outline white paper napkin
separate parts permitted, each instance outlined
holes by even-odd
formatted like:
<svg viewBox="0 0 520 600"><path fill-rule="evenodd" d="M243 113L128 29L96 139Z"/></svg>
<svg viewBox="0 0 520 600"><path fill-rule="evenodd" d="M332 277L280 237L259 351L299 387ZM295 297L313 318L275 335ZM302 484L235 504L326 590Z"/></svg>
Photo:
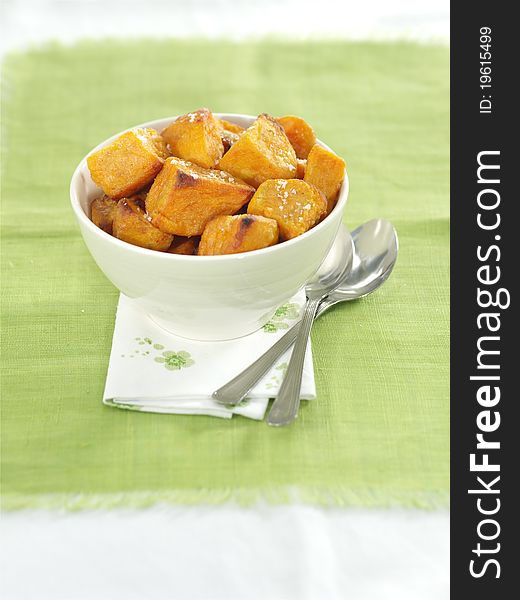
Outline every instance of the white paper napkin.
<svg viewBox="0 0 520 600"><path fill-rule="evenodd" d="M252 390L240 406L230 409L217 403L211 398L211 394L259 357L299 320L305 300L305 292L301 291L287 303L280 307L271 321L260 330L248 336L229 341L217 342L198 342L175 336L160 328L128 298L121 293L118 306L110 359L103 401L106 405L126 409L161 413L184 414L198 414L229 418L236 414L255 419L263 419L269 399L277 396L292 349L282 356L271 370ZM305 362L302 384L301 398L314 399L316 395L311 349L309 341Z"/></svg>

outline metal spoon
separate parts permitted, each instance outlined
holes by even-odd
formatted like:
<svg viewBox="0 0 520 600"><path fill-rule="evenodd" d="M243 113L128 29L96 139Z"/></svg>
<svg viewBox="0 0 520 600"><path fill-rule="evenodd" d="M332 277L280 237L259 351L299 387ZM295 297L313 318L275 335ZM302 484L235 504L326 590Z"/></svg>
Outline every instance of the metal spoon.
<svg viewBox="0 0 520 600"><path fill-rule="evenodd" d="M268 416L268 421L270 425L280 426L289 424L297 417L300 403L300 394L304 362L309 336L319 305L345 278L351 270L354 251L352 239L346 228L342 226L339 231L340 242L336 252L329 252L316 274L306 285L305 289L307 300L294 346L284 378L276 399Z"/></svg>
<svg viewBox="0 0 520 600"><path fill-rule="evenodd" d="M289 338L285 335L257 360L233 379L213 393L212 397L220 403L231 407L238 405L247 393L264 374L271 368L274 361L295 342L299 329L300 321L297 328L293 328L289 331L295 334ZM345 227L341 226L330 250L313 279L308 285L312 293L314 283L322 278L330 279L335 286L339 285L344 278L351 270L354 257L354 244L350 233ZM308 291L307 285L304 291Z"/></svg>
<svg viewBox="0 0 520 600"><path fill-rule="evenodd" d="M352 238L355 248L352 269L345 279L319 306L317 316L321 315L332 306L341 302L353 300L363 297L375 291L388 279L396 262L398 253L398 240L396 232L391 223L383 219L374 219L362 225L352 232ZM300 322L293 327L257 360L226 384L213 393L213 399L230 407L237 405L272 366L280 356L290 348L297 336Z"/></svg>

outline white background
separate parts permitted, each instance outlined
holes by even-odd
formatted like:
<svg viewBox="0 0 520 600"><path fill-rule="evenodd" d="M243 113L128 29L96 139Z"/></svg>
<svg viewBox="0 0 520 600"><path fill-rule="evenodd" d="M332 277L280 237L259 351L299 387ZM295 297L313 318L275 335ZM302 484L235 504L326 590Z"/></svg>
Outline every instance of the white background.
<svg viewBox="0 0 520 600"><path fill-rule="evenodd" d="M3 0L1 4L3 28L0 48L24 47L29 43L56 38L69 43L80 37L127 37L131 36L162 37L171 36L182 37L199 36L241 39L271 35L300 38L327 37L356 39L377 38L405 38L417 40L447 42L449 35L449 0L160 0Z"/></svg>
<svg viewBox="0 0 520 600"><path fill-rule="evenodd" d="M16 513L3 519L1 564L4 571L3 599L44 600L330 600L448 600L448 528L446 512L320 509L313 507L257 507L250 509L222 506L216 507L158 507L151 510L72 513L68 514Z"/></svg>
<svg viewBox="0 0 520 600"><path fill-rule="evenodd" d="M258 506L246 509L235 506L161 507L145 510L90 511L77 513L32 511L4 514L1 521L2 542L0 547L1 591L4 600L257 600L443 600L448 598L449 526L446 511L327 509L305 506ZM2 0L0 52L23 48L54 38L68 44L81 37L170 37L199 36L244 39L270 34L299 38L395 39L400 38L447 43L449 34L449 0L243 0L146 0L124 2L120 0Z"/></svg>

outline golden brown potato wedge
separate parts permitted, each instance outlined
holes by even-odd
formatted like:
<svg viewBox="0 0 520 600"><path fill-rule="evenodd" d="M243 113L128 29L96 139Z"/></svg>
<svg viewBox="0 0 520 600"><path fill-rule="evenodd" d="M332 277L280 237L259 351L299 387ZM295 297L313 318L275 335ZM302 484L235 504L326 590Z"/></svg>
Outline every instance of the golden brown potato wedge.
<svg viewBox="0 0 520 600"><path fill-rule="evenodd" d="M276 220L279 227L280 237L282 241L290 239L302 234L311 228L326 214L327 202L323 193L314 186L298 179L276 179L267 181L260 185L250 202L248 208L248 214L259 215Z"/></svg>
<svg viewBox="0 0 520 600"><path fill-rule="evenodd" d="M173 240L173 236L163 232L153 226L148 217L141 206L141 200L136 198L124 198L118 201L114 214L113 225L113 235L119 239L135 245L154 250L164 251L169 248Z"/></svg>
<svg viewBox="0 0 520 600"><path fill-rule="evenodd" d="M196 255L198 247L200 241L200 237L189 237L175 236L174 240L171 245L167 250L169 253L187 255Z"/></svg>
<svg viewBox="0 0 520 600"><path fill-rule="evenodd" d="M240 134L245 130L244 128L236 124L226 120L220 119L221 128L226 130L239 135Z"/></svg>
<svg viewBox="0 0 520 600"><path fill-rule="evenodd" d="M311 126L303 119L299 117L291 115L289 115L276 119L282 126L299 159L306 159L311 149L316 142L316 136Z"/></svg>
<svg viewBox="0 0 520 600"><path fill-rule="evenodd" d="M162 131L161 135L170 148L172 154L177 157L194 163L205 168L213 168L224 154L224 148L221 138L221 127L220 123L207 108L202 108L179 117Z"/></svg>
<svg viewBox="0 0 520 600"><path fill-rule="evenodd" d="M207 223L216 216L233 214L240 210L242 206L248 202L255 190L244 182L223 171L206 169L171 156L166 161L163 169L157 177L146 198L146 208L154 225L163 231L171 234L190 237L202 234Z"/></svg>
<svg viewBox="0 0 520 600"><path fill-rule="evenodd" d="M324 193L327 199L327 213L328 215L335 206L340 188L345 176L345 162L342 158L318 145L315 145L309 154L305 171L304 181L314 185Z"/></svg>
<svg viewBox="0 0 520 600"><path fill-rule="evenodd" d="M123 134L110 144L90 155L87 159L87 164L94 182L110 197L115 199L130 196L151 182L161 169L168 152L165 143L156 131L152 129L137 128Z"/></svg>
<svg viewBox="0 0 520 600"><path fill-rule="evenodd" d="M260 216L243 214L231 216L219 216L208 223L202 235L198 251L198 255L216 255L240 253L263 248L276 244L279 237L278 224L274 219L266 218Z"/></svg>
<svg viewBox="0 0 520 600"><path fill-rule="evenodd" d="M297 165L296 178L300 179L304 179L307 162L305 159L297 159Z"/></svg>
<svg viewBox="0 0 520 600"><path fill-rule="evenodd" d="M91 219L94 223L96 225L107 233L112 234L112 229L114 216L117 205L117 201L105 195L94 200L91 205Z"/></svg>
<svg viewBox="0 0 520 600"><path fill-rule="evenodd" d="M261 114L250 127L243 132L237 140L220 160L219 167L255 187L269 179L280 178L290 178L295 176L297 164L296 155L281 125L272 117L266 114Z"/></svg>

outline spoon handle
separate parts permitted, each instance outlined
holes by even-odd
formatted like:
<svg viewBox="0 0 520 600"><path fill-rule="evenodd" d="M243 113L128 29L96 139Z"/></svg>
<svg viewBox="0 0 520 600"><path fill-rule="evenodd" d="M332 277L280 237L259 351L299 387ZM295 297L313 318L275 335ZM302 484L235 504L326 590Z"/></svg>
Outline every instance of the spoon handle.
<svg viewBox="0 0 520 600"><path fill-rule="evenodd" d="M308 301L305 310L299 329L298 334L285 377L267 419L267 423L272 426L282 426L287 425L294 421L297 416L300 403L300 394L303 368L307 344L311 329L321 298L317 297Z"/></svg>
<svg viewBox="0 0 520 600"><path fill-rule="evenodd" d="M289 349L296 339L300 328L300 323L297 323L269 349L253 363L231 380L212 394L213 399L222 404L231 407L238 405L252 388L269 370L280 356Z"/></svg>
<svg viewBox="0 0 520 600"><path fill-rule="evenodd" d="M232 379L213 393L212 396L216 401L229 407L233 407L237 405L245 398L247 394L254 386L269 370L280 356L289 349L296 339L300 326L300 321L288 330L277 342L255 361ZM316 317L318 317L336 302L328 299L321 302Z"/></svg>

